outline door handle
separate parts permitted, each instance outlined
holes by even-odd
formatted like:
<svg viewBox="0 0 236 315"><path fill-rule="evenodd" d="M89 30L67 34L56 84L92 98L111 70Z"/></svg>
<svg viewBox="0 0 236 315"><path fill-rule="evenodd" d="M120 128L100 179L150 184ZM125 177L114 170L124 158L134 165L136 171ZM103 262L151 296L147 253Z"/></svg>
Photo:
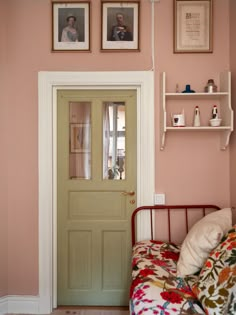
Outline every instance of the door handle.
<svg viewBox="0 0 236 315"><path fill-rule="evenodd" d="M128 196L134 196L135 194L135 192L133 191L128 191L130 192L125 191L121 193L123 194L121 195Z"/></svg>

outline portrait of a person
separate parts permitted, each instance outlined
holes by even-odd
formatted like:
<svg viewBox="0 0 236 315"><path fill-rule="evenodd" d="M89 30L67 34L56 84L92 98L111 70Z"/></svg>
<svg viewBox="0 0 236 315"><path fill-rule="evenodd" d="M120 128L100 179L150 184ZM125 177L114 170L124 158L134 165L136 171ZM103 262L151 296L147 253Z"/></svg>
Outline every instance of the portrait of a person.
<svg viewBox="0 0 236 315"><path fill-rule="evenodd" d="M119 12L117 13L116 14L116 24L112 26L110 40L113 41L132 41L133 39L133 35L128 26L127 24L126 26L124 14L120 12Z"/></svg>
<svg viewBox="0 0 236 315"><path fill-rule="evenodd" d="M90 34L90 2L85 2L75 1L70 3L66 2L52 2L53 14L53 21L52 44L52 51L66 51L71 50L75 51L80 50L89 50L90 40L89 42Z"/></svg>
<svg viewBox="0 0 236 315"><path fill-rule="evenodd" d="M76 18L73 14L69 14L66 19L67 25L63 28L61 36L61 42L78 42L79 40L79 35L78 30L76 26Z"/></svg>

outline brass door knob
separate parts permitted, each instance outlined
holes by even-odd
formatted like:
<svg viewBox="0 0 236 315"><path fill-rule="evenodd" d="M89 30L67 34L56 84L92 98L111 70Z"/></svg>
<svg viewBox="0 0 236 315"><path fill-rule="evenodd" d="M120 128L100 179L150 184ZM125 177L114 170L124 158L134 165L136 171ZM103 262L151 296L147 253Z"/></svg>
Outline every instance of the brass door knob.
<svg viewBox="0 0 236 315"><path fill-rule="evenodd" d="M122 191L122 195L127 196L134 196L135 194L135 192L133 191L128 192L124 191L123 193Z"/></svg>

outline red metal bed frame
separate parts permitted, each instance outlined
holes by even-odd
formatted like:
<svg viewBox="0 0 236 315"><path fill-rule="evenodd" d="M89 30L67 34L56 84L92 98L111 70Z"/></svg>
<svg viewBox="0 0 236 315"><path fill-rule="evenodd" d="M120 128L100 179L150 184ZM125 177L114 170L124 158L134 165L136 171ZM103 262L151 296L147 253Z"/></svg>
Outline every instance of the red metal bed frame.
<svg viewBox="0 0 236 315"><path fill-rule="evenodd" d="M136 208L132 214L131 221L132 241L132 245L133 247L136 241L136 214L144 210L149 210L150 223L151 233L151 240L154 240L153 233L153 211L163 210L167 210L168 222L168 237L170 243L171 241L171 219L170 212L177 209L181 209L185 211L185 218L186 232L188 233L189 228L188 219L188 211L191 209L195 209L199 210L202 209L202 216L206 216L206 210L220 210L220 207L219 207L215 205L156 205L152 206L143 206Z"/></svg>

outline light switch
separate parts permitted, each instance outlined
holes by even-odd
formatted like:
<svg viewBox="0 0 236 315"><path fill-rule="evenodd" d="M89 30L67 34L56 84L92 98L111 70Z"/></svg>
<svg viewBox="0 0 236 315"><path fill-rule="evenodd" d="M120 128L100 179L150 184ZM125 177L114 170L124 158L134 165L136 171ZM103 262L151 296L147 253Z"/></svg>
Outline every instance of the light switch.
<svg viewBox="0 0 236 315"><path fill-rule="evenodd" d="M163 193L159 194L155 194L154 197L154 204L157 205L164 205L165 203L165 194Z"/></svg>

